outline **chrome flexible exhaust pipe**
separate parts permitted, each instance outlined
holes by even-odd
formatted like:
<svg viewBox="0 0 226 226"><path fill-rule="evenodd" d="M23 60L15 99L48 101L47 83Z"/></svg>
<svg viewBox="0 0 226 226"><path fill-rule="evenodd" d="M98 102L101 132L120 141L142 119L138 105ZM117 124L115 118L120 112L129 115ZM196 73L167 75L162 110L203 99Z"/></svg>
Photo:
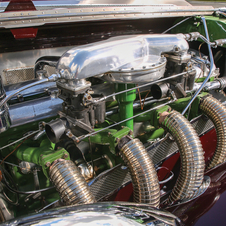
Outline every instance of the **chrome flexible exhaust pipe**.
<svg viewBox="0 0 226 226"><path fill-rule="evenodd" d="M207 170L212 168L221 163L225 162L226 158L226 108L223 104L213 97L211 96L207 96L202 99L202 100L200 104L200 108L204 114L208 116L213 123L215 127L217 136L217 146L214 154L210 162L207 166L206 168Z"/></svg>
<svg viewBox="0 0 226 226"><path fill-rule="evenodd" d="M164 120L160 123L163 128L172 135L176 142L178 146L180 154L181 162L181 167L179 176L175 185L167 201L168 205L178 200L189 199L195 196L195 192L201 186L203 181L204 175L205 166L204 155L201 143L198 136L196 132L188 120L177 111L172 111L171 113L165 112Z"/></svg>
<svg viewBox="0 0 226 226"><path fill-rule="evenodd" d="M93 203L96 202L96 201L89 188L84 178L81 174L78 168L73 162L69 160L59 159L50 167L50 173L49 171L50 180L52 181L60 195L63 201L66 205L81 204Z"/></svg>
<svg viewBox="0 0 226 226"><path fill-rule="evenodd" d="M135 202L140 203L147 203L154 207L159 207L160 201L160 191L157 173L151 159L142 143L141 143L139 139L133 139L127 136L121 139L119 143L120 154L129 170L131 174L133 187L134 191L133 194Z"/></svg>

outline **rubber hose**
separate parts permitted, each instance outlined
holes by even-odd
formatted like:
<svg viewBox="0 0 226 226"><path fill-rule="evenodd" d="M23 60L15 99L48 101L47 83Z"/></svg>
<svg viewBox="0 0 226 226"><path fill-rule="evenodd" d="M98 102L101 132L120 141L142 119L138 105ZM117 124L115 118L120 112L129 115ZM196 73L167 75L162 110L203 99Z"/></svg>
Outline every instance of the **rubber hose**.
<svg viewBox="0 0 226 226"><path fill-rule="evenodd" d="M201 185L203 181L205 167L204 154L201 143L198 136L196 132L188 120L177 111L173 111L167 115L161 124L164 129L172 135L176 142L178 146L180 154L181 162L181 166L179 175L176 183L167 201L168 205L178 200L188 199L194 197L197 190Z"/></svg>
<svg viewBox="0 0 226 226"><path fill-rule="evenodd" d="M221 163L225 162L226 158L226 107L219 101L213 97L211 96L205 96L207 97L203 98L200 104L200 108L204 114L208 116L213 123L215 127L217 136L217 146L214 154L212 158L206 168L206 169L210 169Z"/></svg>
<svg viewBox="0 0 226 226"><path fill-rule="evenodd" d="M60 196L66 205L81 204L92 203L96 202L94 197L91 192L85 180L81 174L78 168L72 161L60 159L61 160L54 164L53 165L50 169L49 175L51 180L55 186L57 191L59 192Z"/></svg>
<svg viewBox="0 0 226 226"><path fill-rule="evenodd" d="M133 187L134 191L133 193L134 201L138 203L147 203L154 207L159 207L160 201L160 191L157 173L151 159L142 143L141 143L139 139L132 139L123 146L120 151L120 154L122 157L131 174Z"/></svg>

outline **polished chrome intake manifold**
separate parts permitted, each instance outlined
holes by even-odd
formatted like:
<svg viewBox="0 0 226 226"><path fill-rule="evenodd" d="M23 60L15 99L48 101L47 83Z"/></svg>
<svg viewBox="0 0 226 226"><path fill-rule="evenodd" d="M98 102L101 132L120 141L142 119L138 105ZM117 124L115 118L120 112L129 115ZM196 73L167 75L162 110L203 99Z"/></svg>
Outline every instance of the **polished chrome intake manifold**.
<svg viewBox="0 0 226 226"><path fill-rule="evenodd" d="M68 205L79 204L94 203L95 199L90 190L85 180L81 174L78 168L72 161L60 159L60 160L51 166L50 169L49 175L51 180L55 186L57 191L59 192L60 196L65 204Z"/></svg>
<svg viewBox="0 0 226 226"><path fill-rule="evenodd" d="M149 34L147 35L138 35L114 37L97 43L74 47L63 54L57 63L56 70L59 76L63 81L58 84L62 86L66 79L69 85L73 85L73 81L85 79L94 76L101 76L105 74L105 79L112 82L121 83L144 83L153 81L163 77L166 64L166 59L162 54L165 52L175 57L179 56L181 62L185 58L189 60L191 56L187 53L189 46L183 34Z"/></svg>

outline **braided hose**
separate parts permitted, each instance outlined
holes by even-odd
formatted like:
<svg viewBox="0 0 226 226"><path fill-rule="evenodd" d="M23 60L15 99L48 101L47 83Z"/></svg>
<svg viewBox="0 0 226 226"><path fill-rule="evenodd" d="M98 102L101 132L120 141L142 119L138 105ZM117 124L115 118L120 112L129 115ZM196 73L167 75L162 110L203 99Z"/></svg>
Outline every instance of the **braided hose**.
<svg viewBox="0 0 226 226"><path fill-rule="evenodd" d="M154 207L159 207L160 201L160 191L158 179L157 174L151 159L142 143L137 139L132 139L121 148L120 153L125 163L129 169L131 174L134 192L133 191L134 201L138 203L147 203Z"/></svg>
<svg viewBox="0 0 226 226"><path fill-rule="evenodd" d="M60 196L66 205L80 204L93 203L95 202L95 199L90 190L85 180L77 167L72 161L68 160L64 160L62 159L52 166L49 173L50 179L52 181L60 195Z"/></svg>
<svg viewBox="0 0 226 226"><path fill-rule="evenodd" d="M164 120L161 124L163 128L171 134L174 138L178 146L180 154L181 162L181 167L178 179L166 203L171 203L178 200L182 200L187 198L191 198L195 195L195 191L200 187L203 181L204 175L205 166L204 155L201 143L198 136L196 132L192 126L186 118L176 111L173 111L167 115Z"/></svg>
<svg viewBox="0 0 226 226"><path fill-rule="evenodd" d="M217 136L217 146L214 154L210 162L206 168L210 169L221 163L223 163L226 159L226 108L223 104L213 97L212 96L208 96L204 98L200 104L200 108L204 114L208 116L213 123L215 127Z"/></svg>

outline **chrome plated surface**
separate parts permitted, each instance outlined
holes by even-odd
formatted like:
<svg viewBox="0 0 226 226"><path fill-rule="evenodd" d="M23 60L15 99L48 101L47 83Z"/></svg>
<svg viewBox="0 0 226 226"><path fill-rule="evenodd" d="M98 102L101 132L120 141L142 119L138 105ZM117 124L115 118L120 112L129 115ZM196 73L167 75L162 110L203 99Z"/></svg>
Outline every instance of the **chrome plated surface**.
<svg viewBox="0 0 226 226"><path fill-rule="evenodd" d="M206 91L208 92L212 90L221 90L225 88L226 86L226 80L223 76L222 78L218 78L213 81L209 82L206 83L202 90L202 91ZM193 89L188 91L185 91L188 93L197 91L200 87L201 87L202 83L195 83Z"/></svg>
<svg viewBox="0 0 226 226"><path fill-rule="evenodd" d="M78 165L78 167L80 171L80 172L85 179L87 181L91 180L93 178L94 172L92 165L86 164L87 163L82 163Z"/></svg>
<svg viewBox="0 0 226 226"><path fill-rule="evenodd" d="M222 87L223 84L217 79L211 82L207 82L204 87L203 90L205 91L216 90L224 88L225 87Z"/></svg>
<svg viewBox="0 0 226 226"><path fill-rule="evenodd" d="M75 80L77 81L71 80L68 82L65 81L65 79L62 79L56 82L56 83L59 89L65 89L75 92L80 92L80 90L88 89L91 85L91 83L90 82L85 80L86 79Z"/></svg>
<svg viewBox="0 0 226 226"><path fill-rule="evenodd" d="M124 36L114 37L98 43L80 46L73 48L65 53L58 62L57 71L61 78L69 80L78 80L88 78L90 77L118 71L131 71L132 67L136 72L136 68L140 69L135 77L140 75L138 74L142 72L147 73L143 67L154 68L151 58L156 59L154 64L159 64L160 60L165 58L160 58L162 53L166 52L179 55L186 54L189 47L187 42L181 34L175 35L162 35L150 35ZM164 70L156 76L150 76L144 80L140 79L134 83L143 83L158 79L163 76ZM131 83L132 83L134 79L125 79Z"/></svg>
<svg viewBox="0 0 226 226"><path fill-rule="evenodd" d="M202 15L210 15L214 12L214 8L210 6L198 6L194 7L190 5L179 5L177 6L168 1L167 4L158 4L151 2L146 5L142 5L137 0L137 4L126 5L121 3L110 5L105 4L86 6L88 5L81 5L77 7L73 8L59 8L51 10L31 11L23 11L23 13L19 12L5 12L0 14L0 27L5 28L15 28L33 26L40 26L45 24L49 24L75 22L89 21L102 20L132 19L149 18L179 17Z"/></svg>
<svg viewBox="0 0 226 226"><path fill-rule="evenodd" d="M0 105L0 110L1 108L1 107L7 103L11 98L24 90L25 90L34 86L39 85L45 83L49 81L47 77L46 79L39 80L24 86L20 88L9 93L6 97L1 100Z"/></svg>
<svg viewBox="0 0 226 226"><path fill-rule="evenodd" d="M146 5L147 3L146 1L134 0L122 0L124 1L118 0L76 0L78 1L70 0L56 0L48 1L40 0L42 1L37 0L39 1L33 1L33 3L37 10L47 9L56 8L63 8L83 6L92 4L93 5L98 5L102 4L109 5L113 5L118 4L123 5L127 4L127 5L131 4L136 5ZM158 5L167 5L188 6L190 5L187 1L183 0L172 0L174 1L168 0L158 0ZM9 3L9 1L5 1L0 3L0 9L4 11L7 6ZM151 5L156 5L156 1L151 0L147 2Z"/></svg>
<svg viewBox="0 0 226 226"><path fill-rule="evenodd" d="M223 89L226 87L226 78L224 77L216 79L220 84L220 87L218 88Z"/></svg>
<svg viewBox="0 0 226 226"><path fill-rule="evenodd" d="M135 226L144 225L142 222L145 220L145 225L149 225L156 226L172 226L179 225L180 219L173 214L165 210L161 210L151 207L147 204L141 204L129 202L103 202L94 204L78 205L70 206L48 210L44 212L18 218L5 223L4 225L16 226L17 225L50 225L54 226L59 225L79 225L114 226Z"/></svg>
<svg viewBox="0 0 226 226"><path fill-rule="evenodd" d="M209 97L204 98L202 102L200 104L200 108L204 114L206 114L210 119L213 123L215 127L217 135L217 146L213 156L209 164L209 165L205 168L210 169L221 163L225 162L226 158L226 108L223 104L213 97L211 96L207 96Z"/></svg>
<svg viewBox="0 0 226 226"><path fill-rule="evenodd" d="M204 154L201 143L198 136L196 132L192 126L189 121L178 112L173 111L167 115L165 119L161 124L164 129L172 135L176 142L178 146L180 154L181 162L181 166L180 173L175 186L167 201L170 204L177 200L181 200L194 197L195 193L200 187L203 181L205 167Z"/></svg>
<svg viewBox="0 0 226 226"><path fill-rule="evenodd" d="M134 191L133 193L134 201L138 203L147 203L154 207L159 207L160 201L160 190L159 183L156 170L155 171L154 165L145 148L139 139L133 139L124 145L120 151L120 154L126 165L129 169L132 179L133 187Z"/></svg>
<svg viewBox="0 0 226 226"><path fill-rule="evenodd" d="M165 70L166 62L166 58L162 56L163 57L153 55L148 58L151 58L146 60L140 64L140 58L138 61L124 65L116 71L112 71L108 73L104 74L105 75L101 78L107 81L119 83L138 83L149 82L154 81L163 77Z"/></svg>
<svg viewBox="0 0 226 226"><path fill-rule="evenodd" d="M58 111L62 110L62 105L63 101L60 99L54 96L48 96L50 97L45 97L25 102L12 105L9 108L9 114L11 121L11 127L14 127L32 122L37 122L37 121L56 116Z"/></svg>
<svg viewBox="0 0 226 226"><path fill-rule="evenodd" d="M54 74L53 74L47 78L44 78L40 80L35 81L32 83L26 85L15 90L11 92L5 97L1 100L0 105L0 110L1 108L4 104L5 104L14 96L25 90L35 86L38 85L48 82L55 82L58 78L58 76Z"/></svg>
<svg viewBox="0 0 226 226"><path fill-rule="evenodd" d="M170 207L170 208L176 206L189 202L196 198L200 196L209 188L211 181L210 177L208 176L204 176L204 179L202 184L198 190L197 188L197 190L192 198L191 198L180 200L171 206Z"/></svg>
<svg viewBox="0 0 226 226"><path fill-rule="evenodd" d="M22 90L19 94L23 96L23 97L30 96L42 93L45 93L53 91L58 91L57 87L55 82L46 82L27 89L23 91ZM38 80L31 80L29 81L20 83L11 85L4 86L6 94L7 95L11 94L9 93L11 92L21 88L27 85L32 83ZM13 99L13 98L14 97L10 98Z"/></svg>
<svg viewBox="0 0 226 226"><path fill-rule="evenodd" d="M90 190L85 180L81 174L78 168L72 161L68 160L62 160L64 159L60 160L52 166L50 168L49 175L51 180L55 186L65 204L67 205L91 203L95 202L95 199Z"/></svg>

